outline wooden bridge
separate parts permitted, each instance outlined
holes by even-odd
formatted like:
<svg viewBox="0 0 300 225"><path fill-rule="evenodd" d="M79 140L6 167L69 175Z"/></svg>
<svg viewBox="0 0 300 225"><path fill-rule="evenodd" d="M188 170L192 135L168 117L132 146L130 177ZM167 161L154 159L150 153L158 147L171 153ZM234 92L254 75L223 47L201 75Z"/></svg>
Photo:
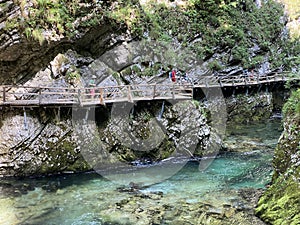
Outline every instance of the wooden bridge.
<svg viewBox="0 0 300 225"><path fill-rule="evenodd" d="M92 87L86 88L48 87L8 86L10 85L0 86L0 106L21 107L57 106L70 106L74 105L81 106L104 105L109 103L122 102L133 102L143 100L187 100L193 98L193 92L194 88L216 88L246 86L264 84L268 84L276 82L285 82L291 80L300 80L300 76L294 77L289 77L283 73L273 73L275 74L261 76L255 75L245 75L221 77L219 76L202 76L198 83L193 83L181 80L176 83L160 84L119 85L119 86Z"/></svg>
<svg viewBox="0 0 300 225"><path fill-rule="evenodd" d="M183 100L192 99L193 95L193 87L189 84L167 84L169 85L161 84L145 84L141 85L128 85L110 86L100 87L78 88L47 87L37 87L15 86L2 86L2 97L0 100L0 105L3 105L15 107L23 107L28 106L32 107L39 106L49 106L53 105L64 106L78 105L80 106L103 105L110 103L123 102L133 102L143 100L155 100L170 99Z"/></svg>

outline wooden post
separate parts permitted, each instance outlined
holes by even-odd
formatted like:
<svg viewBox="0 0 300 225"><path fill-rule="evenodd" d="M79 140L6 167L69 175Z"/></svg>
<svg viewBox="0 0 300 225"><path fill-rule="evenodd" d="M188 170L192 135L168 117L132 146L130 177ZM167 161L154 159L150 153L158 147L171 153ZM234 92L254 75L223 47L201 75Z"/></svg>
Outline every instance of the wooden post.
<svg viewBox="0 0 300 225"><path fill-rule="evenodd" d="M105 105L105 103L103 97L103 88L100 88L100 103L101 105Z"/></svg>
<svg viewBox="0 0 300 225"><path fill-rule="evenodd" d="M175 99L175 95L174 90L175 88L173 83L172 85L172 99L174 100Z"/></svg>
<svg viewBox="0 0 300 225"><path fill-rule="evenodd" d="M24 126L25 130L28 130L27 117L25 109L25 107L23 107L24 117Z"/></svg>
<svg viewBox="0 0 300 225"><path fill-rule="evenodd" d="M41 104L41 88L40 87L38 93L39 93L38 97L39 105Z"/></svg>
<svg viewBox="0 0 300 225"><path fill-rule="evenodd" d="M6 99L6 92L5 94L6 90L6 89L3 85L3 103L5 103Z"/></svg>
<svg viewBox="0 0 300 225"><path fill-rule="evenodd" d="M248 85L247 78L248 77L244 77L244 81L246 86Z"/></svg>
<svg viewBox="0 0 300 225"><path fill-rule="evenodd" d="M224 87L223 86L221 78L218 78L218 82L220 86L220 87Z"/></svg>
<svg viewBox="0 0 300 225"><path fill-rule="evenodd" d="M58 122L60 122L60 119L61 111L59 106L58 108L57 121Z"/></svg>
<svg viewBox="0 0 300 225"><path fill-rule="evenodd" d="M133 102L132 99L131 90L130 85L128 85L128 102Z"/></svg>
<svg viewBox="0 0 300 225"><path fill-rule="evenodd" d="M78 104L81 106L82 106L81 95L81 91L82 90L78 89L77 96L78 100Z"/></svg>
<svg viewBox="0 0 300 225"><path fill-rule="evenodd" d="M90 108L89 107L86 111L85 118L85 122L89 121L88 120Z"/></svg>
<svg viewBox="0 0 300 225"><path fill-rule="evenodd" d="M153 89L153 100L155 98L156 92L156 84L154 84Z"/></svg>

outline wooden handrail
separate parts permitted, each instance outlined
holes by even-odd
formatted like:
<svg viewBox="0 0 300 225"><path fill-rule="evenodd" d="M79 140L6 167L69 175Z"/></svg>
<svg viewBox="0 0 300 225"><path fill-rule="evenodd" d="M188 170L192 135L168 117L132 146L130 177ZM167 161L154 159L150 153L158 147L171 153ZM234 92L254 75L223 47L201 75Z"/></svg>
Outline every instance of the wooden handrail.
<svg viewBox="0 0 300 225"><path fill-rule="evenodd" d="M282 80L288 80L289 77L285 77L282 73L273 73L269 75L260 75L256 74L252 77L245 75L229 76L223 77L211 76L201 77L199 80L204 83L201 83L197 86L189 83L149 84L137 84L113 86L79 88L57 87L50 87L44 86L38 87L28 86L4 85L0 87L2 91L2 99L0 105L6 104L11 105L31 105L55 104L60 105L65 103L68 104L74 103L82 106L85 104L101 104L103 105L109 102L113 103L115 101L132 101L144 99L192 99L194 87L223 87L230 86L251 85L274 82ZM295 77L290 79L300 79L300 75L299 78Z"/></svg>

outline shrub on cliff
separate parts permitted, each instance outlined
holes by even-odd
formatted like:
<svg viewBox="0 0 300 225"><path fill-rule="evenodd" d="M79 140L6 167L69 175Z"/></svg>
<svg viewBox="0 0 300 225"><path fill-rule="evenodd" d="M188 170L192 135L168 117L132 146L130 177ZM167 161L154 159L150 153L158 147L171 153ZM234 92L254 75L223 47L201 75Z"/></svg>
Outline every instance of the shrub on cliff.
<svg viewBox="0 0 300 225"><path fill-rule="evenodd" d="M297 89L299 90L293 92L291 95L291 96L287 102L284 106L283 108L283 112L285 117L289 116L294 118L295 120L299 120L300 118L300 89Z"/></svg>

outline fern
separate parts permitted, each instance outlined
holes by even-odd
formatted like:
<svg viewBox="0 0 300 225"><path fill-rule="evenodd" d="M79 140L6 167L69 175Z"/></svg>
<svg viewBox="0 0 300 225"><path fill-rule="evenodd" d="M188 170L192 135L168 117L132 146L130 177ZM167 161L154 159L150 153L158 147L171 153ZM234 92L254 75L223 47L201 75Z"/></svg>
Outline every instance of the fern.
<svg viewBox="0 0 300 225"><path fill-rule="evenodd" d="M44 43L45 39L44 34L43 36L42 30L38 29L34 29L32 32L32 37L39 42L40 46L41 45Z"/></svg>

